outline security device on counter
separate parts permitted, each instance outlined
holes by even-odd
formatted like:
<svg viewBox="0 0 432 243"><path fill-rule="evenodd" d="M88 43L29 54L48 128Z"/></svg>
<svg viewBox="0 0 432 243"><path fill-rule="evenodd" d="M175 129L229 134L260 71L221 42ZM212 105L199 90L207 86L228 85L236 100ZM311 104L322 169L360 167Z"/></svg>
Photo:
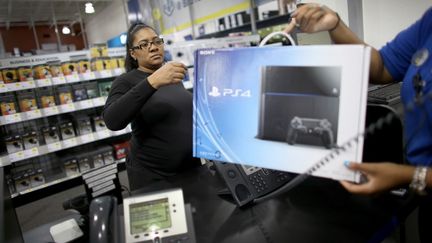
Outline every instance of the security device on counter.
<svg viewBox="0 0 432 243"><path fill-rule="evenodd" d="M123 202L125 242L131 243L136 242L195 242L194 236L187 235L188 231L194 230L188 227L182 190L180 189L167 190L145 194L124 199Z"/></svg>
<svg viewBox="0 0 432 243"><path fill-rule="evenodd" d="M18 112L18 106L14 95L12 94L5 94L0 96L0 102L1 112L3 116L14 114Z"/></svg>
<svg viewBox="0 0 432 243"><path fill-rule="evenodd" d="M43 136L46 144L50 144L52 143L59 142L60 140L59 132L57 127L55 126L47 126L49 127L44 127L41 129L42 131Z"/></svg>
<svg viewBox="0 0 432 243"><path fill-rule="evenodd" d="M60 128L62 140L64 140L75 137L76 136L72 122L67 122L60 124Z"/></svg>
<svg viewBox="0 0 432 243"><path fill-rule="evenodd" d="M82 173L82 178L84 182L86 193L89 200L90 201L98 197L105 195L114 195L118 199L120 203L122 202L121 187L120 182L118 176L118 169L116 163L112 163L96 168L92 169L86 172Z"/></svg>
<svg viewBox="0 0 432 243"><path fill-rule="evenodd" d="M27 132L22 134L22 139L24 143L24 147L25 149L29 149L40 146L39 145L39 142L38 135L36 131L29 131Z"/></svg>

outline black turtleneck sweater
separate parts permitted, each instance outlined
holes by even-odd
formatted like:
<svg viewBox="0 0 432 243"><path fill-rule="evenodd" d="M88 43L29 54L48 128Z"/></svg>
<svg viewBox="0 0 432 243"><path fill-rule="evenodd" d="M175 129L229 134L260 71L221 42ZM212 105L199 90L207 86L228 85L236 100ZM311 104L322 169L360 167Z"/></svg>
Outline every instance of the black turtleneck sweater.
<svg viewBox="0 0 432 243"><path fill-rule="evenodd" d="M166 176L173 175L177 172L196 165L199 160L192 157L192 94L184 88L181 83L161 87L156 90L149 84L147 78L151 74L135 69L118 77L114 81L103 111L104 120L108 128L112 130L121 130L131 123L132 127L131 150L127 158L135 163L139 163L154 172L161 175Z"/></svg>

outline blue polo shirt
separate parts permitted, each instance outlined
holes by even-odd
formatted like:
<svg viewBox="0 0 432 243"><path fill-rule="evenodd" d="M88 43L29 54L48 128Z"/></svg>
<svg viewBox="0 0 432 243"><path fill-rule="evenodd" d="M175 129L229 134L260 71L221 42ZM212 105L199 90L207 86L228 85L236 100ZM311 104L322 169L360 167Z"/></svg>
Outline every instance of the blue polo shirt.
<svg viewBox="0 0 432 243"><path fill-rule="evenodd" d="M432 8L429 8L423 16L415 23L400 33L390 42L385 45L380 51L385 66L395 80L403 80L403 84L401 90L401 96L405 109L404 115L405 119L404 124L404 131L408 161L412 164L432 166L432 98L430 98L421 105L416 106L412 109L408 108L410 103L412 104L416 95L413 84L413 78L418 72L426 83L423 89L423 95L432 92ZM418 66L413 65L411 61L414 54L425 47L428 52L428 58L422 65Z"/></svg>

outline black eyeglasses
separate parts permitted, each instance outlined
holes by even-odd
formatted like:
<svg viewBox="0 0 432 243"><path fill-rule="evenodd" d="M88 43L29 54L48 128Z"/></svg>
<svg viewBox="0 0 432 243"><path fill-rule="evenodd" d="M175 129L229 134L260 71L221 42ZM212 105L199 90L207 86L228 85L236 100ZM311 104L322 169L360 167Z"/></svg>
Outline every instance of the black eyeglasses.
<svg viewBox="0 0 432 243"><path fill-rule="evenodd" d="M140 49L140 50L144 49L148 49L152 43L153 44L156 46L160 46L164 44L164 42L163 38L157 37L156 37L151 41L146 41L146 40L142 42L136 46L134 46L130 49L133 50Z"/></svg>

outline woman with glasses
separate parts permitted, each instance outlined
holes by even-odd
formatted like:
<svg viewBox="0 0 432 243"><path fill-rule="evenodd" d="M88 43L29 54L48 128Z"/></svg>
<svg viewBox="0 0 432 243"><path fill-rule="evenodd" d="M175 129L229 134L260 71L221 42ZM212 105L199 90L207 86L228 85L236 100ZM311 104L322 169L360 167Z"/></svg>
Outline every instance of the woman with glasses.
<svg viewBox="0 0 432 243"><path fill-rule="evenodd" d="M192 94L184 88L182 82L188 69L180 62L164 62L164 42L154 29L147 25L138 22L130 27L127 34L127 51L125 64L127 72L115 79L111 89L103 111L103 117L108 128L112 130L120 130L125 128L130 122L132 127L132 136L130 142L131 148L128 154L126 165L131 191L147 185L152 182L165 179L189 168L199 165L199 160L192 157Z"/></svg>
<svg viewBox="0 0 432 243"><path fill-rule="evenodd" d="M421 242L432 242L432 236L429 232L429 221L432 216L432 198L431 194L432 182L432 54L432 8L429 8L418 21L399 33L396 37L379 50L372 48L370 71L370 81L383 84L402 80L401 96L404 106L404 129L406 144L406 157L410 165L403 165L389 162L377 163L362 163L346 162L347 167L353 170L361 172L367 179L365 183L357 184L344 181L342 185L350 192L362 194L373 194L389 190L395 187L407 184L416 192L422 195L429 193L429 196L421 198L419 210L419 226ZM317 4L306 4L299 7L292 15L293 19L284 31L289 32L296 28L307 33L322 31L328 31L333 42L337 44L366 44L355 35L341 20L338 14L325 6Z"/></svg>

